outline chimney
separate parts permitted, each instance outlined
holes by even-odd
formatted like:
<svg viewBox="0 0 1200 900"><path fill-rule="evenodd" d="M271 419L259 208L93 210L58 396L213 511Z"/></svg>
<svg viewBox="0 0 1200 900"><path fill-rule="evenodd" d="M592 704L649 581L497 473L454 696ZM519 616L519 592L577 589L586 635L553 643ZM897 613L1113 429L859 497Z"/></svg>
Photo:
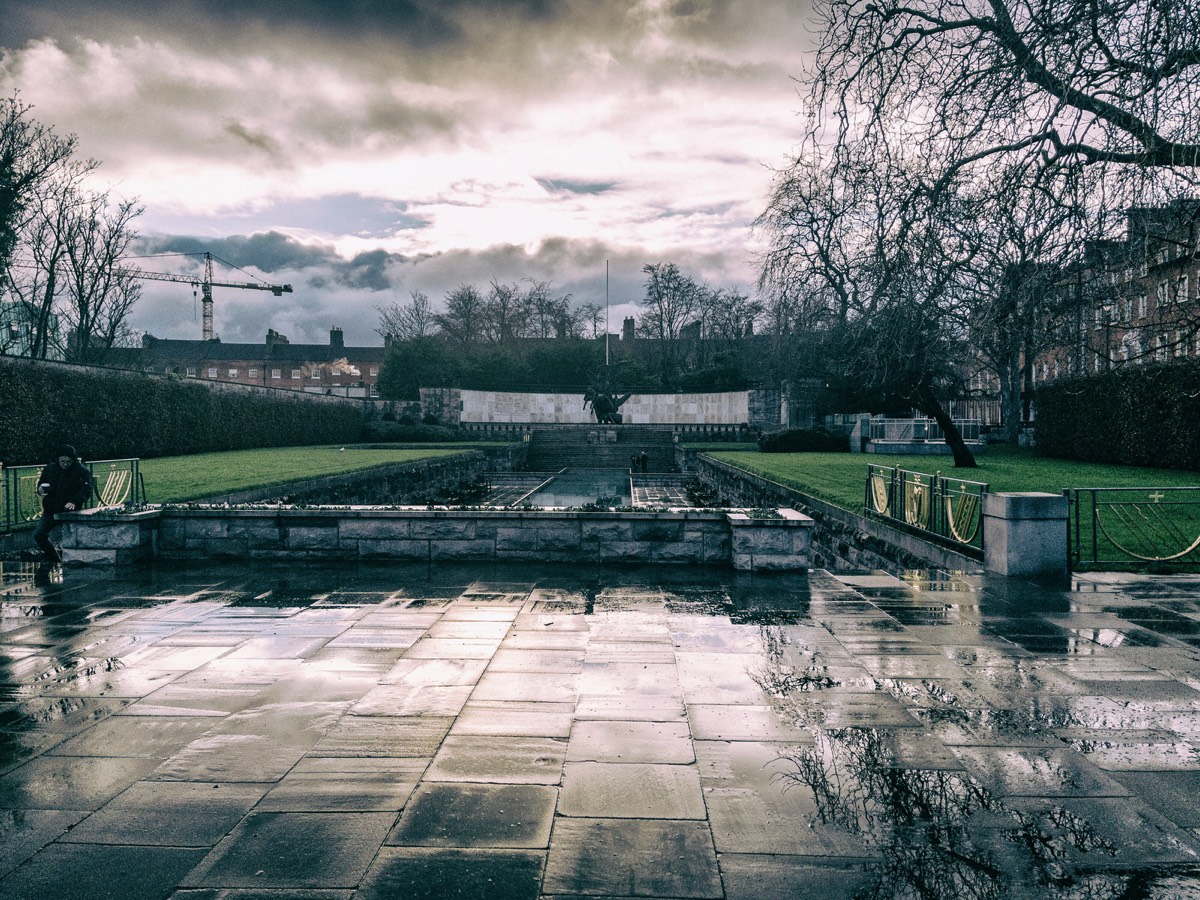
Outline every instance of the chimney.
<svg viewBox="0 0 1200 900"><path fill-rule="evenodd" d="M342 328L335 326L330 329L330 347L334 349L344 349L344 338Z"/></svg>
<svg viewBox="0 0 1200 900"><path fill-rule="evenodd" d="M267 353L270 354L275 345L289 344L287 337L277 332L273 329L269 329L266 336L265 344Z"/></svg>
<svg viewBox="0 0 1200 900"><path fill-rule="evenodd" d="M633 342L635 334L635 318L631 316L624 319L621 335L621 342Z"/></svg>

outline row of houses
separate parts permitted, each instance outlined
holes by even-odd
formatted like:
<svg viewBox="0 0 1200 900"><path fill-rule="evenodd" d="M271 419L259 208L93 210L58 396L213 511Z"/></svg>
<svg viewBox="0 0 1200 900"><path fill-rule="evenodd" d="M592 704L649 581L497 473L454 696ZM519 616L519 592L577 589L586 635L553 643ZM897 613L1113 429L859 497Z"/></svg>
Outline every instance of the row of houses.
<svg viewBox="0 0 1200 900"><path fill-rule="evenodd" d="M387 346L365 347L346 346L341 328L330 328L329 344L293 344L282 334L270 329L263 343L226 343L218 341L160 339L146 334L140 348L113 351L111 364L125 368L134 368L151 373L354 397L378 397L378 378L388 351Z"/></svg>
<svg viewBox="0 0 1200 900"><path fill-rule="evenodd" d="M1059 280L1061 307L1068 310L1033 363L1034 384L1104 372L1120 366L1169 362L1175 359L1200 357L1200 305L1196 302L1200 287L1200 200L1182 199L1160 206L1127 209L1125 239L1089 243L1075 269Z"/></svg>

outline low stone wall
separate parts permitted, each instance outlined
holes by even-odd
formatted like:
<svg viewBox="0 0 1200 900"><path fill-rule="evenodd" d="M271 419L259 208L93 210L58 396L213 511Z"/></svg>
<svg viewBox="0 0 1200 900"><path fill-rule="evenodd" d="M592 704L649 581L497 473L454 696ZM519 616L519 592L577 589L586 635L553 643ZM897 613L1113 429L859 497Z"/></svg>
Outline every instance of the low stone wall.
<svg viewBox="0 0 1200 900"><path fill-rule="evenodd" d="M798 509L814 520L812 555L812 566L833 570L858 569L881 569L892 572L933 567L957 571L982 571L981 561L964 554L875 520L849 512L785 486L713 459L701 453L685 453L680 469L698 477L701 482L716 492L728 504L769 507L782 506Z"/></svg>
<svg viewBox="0 0 1200 900"><path fill-rule="evenodd" d="M103 509L63 515L63 557L66 564L126 565L140 560L279 559L442 561L636 562L729 565L746 570L808 570L813 520L792 510L781 510L775 519L758 519L737 512L698 510L663 512L591 512L560 510L486 510L342 508L234 508L168 507L131 513Z"/></svg>

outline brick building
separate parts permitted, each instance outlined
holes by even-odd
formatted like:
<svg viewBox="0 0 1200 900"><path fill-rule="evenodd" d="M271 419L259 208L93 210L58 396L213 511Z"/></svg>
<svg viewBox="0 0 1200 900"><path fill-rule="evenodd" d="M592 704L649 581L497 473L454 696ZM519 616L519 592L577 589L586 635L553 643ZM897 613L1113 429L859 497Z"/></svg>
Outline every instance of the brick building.
<svg viewBox="0 0 1200 900"><path fill-rule="evenodd" d="M342 329L331 328L329 344L293 344L284 336L270 329L262 344L230 343L215 341L159 339L146 334L140 349L121 351L116 365L159 374L175 374L190 378L248 384L316 393L363 397L378 397L377 382L387 351L386 347L351 347L345 346Z"/></svg>
<svg viewBox="0 0 1200 900"><path fill-rule="evenodd" d="M1181 199L1163 206L1128 209L1126 238L1088 244L1080 264L1057 284L1063 295L1059 308L1071 311L1058 323L1050 349L1038 356L1034 366L1034 380L1038 383L1098 373L1127 364L1164 363L1174 359L1200 356L1200 309L1196 301L1200 264L1200 200Z"/></svg>

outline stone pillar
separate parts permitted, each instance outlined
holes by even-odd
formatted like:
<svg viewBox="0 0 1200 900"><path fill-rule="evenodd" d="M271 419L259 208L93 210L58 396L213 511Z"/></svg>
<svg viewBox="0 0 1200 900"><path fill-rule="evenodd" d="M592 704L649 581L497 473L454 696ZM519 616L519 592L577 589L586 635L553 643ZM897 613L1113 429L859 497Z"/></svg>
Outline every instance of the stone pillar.
<svg viewBox="0 0 1200 900"><path fill-rule="evenodd" d="M731 535L731 561L735 569L746 571L768 570L802 572L810 568L814 519L790 508L775 509L778 518L765 519L739 512L726 513Z"/></svg>
<svg viewBox="0 0 1200 900"><path fill-rule="evenodd" d="M1063 495L1039 492L1000 492L983 494L983 540L985 569L1004 575L1050 580L1066 580L1069 576L1068 553L1068 499Z"/></svg>

